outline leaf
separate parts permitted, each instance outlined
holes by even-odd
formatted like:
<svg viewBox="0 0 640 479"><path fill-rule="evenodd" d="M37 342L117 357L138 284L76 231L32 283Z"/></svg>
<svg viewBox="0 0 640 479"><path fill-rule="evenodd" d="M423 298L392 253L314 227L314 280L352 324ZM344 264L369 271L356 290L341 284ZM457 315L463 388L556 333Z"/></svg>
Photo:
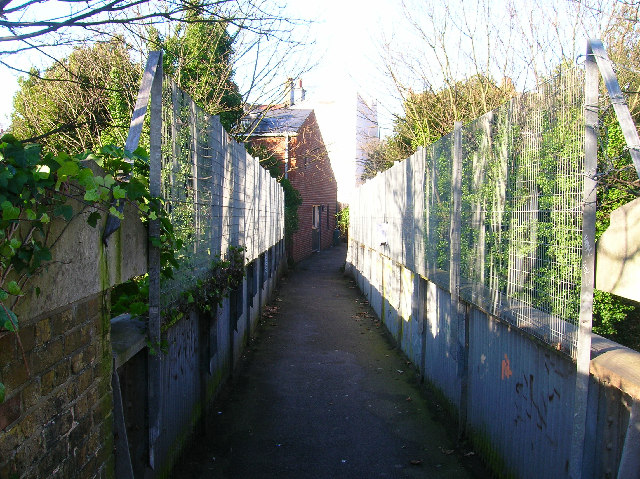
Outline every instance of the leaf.
<svg viewBox="0 0 640 479"><path fill-rule="evenodd" d="M6 200L0 205L2 209L2 216L3 220L10 220L17 219L20 214L20 209L12 205L10 201Z"/></svg>
<svg viewBox="0 0 640 479"><path fill-rule="evenodd" d="M147 193L147 188L143 183L133 177L129 182L126 187L127 195L129 199L133 201L137 200L142 197Z"/></svg>
<svg viewBox="0 0 640 479"><path fill-rule="evenodd" d="M96 202L100 200L100 194L98 190L96 189L91 189L93 190L88 190L86 191L84 196L84 200L90 202Z"/></svg>
<svg viewBox="0 0 640 479"><path fill-rule="evenodd" d="M58 205L54 210L54 215L58 216L62 216L68 221L70 221L73 216L73 210L72 206L68 205Z"/></svg>
<svg viewBox="0 0 640 479"><path fill-rule="evenodd" d="M17 317L14 312L7 308L2 304L0 304L0 326L9 331L14 332L18 330L18 321Z"/></svg>
<svg viewBox="0 0 640 479"><path fill-rule="evenodd" d="M111 214L121 220L125 217L124 216L120 211L119 212L115 206L111 206L109 209L110 214Z"/></svg>
<svg viewBox="0 0 640 479"><path fill-rule="evenodd" d="M37 217L35 212L31 209L26 209L26 213L27 219L33 221L34 219L35 221Z"/></svg>
<svg viewBox="0 0 640 479"><path fill-rule="evenodd" d="M17 296L21 294L22 293L21 289L16 281L10 281L7 285L7 289L8 293Z"/></svg>
<svg viewBox="0 0 640 479"><path fill-rule="evenodd" d="M0 301L3 301L7 299L9 295L8 294L6 290L0 289Z"/></svg>
<svg viewBox="0 0 640 479"><path fill-rule="evenodd" d="M114 187L112 192L113 194L114 199L121 199L126 197L126 191L118 185Z"/></svg>
<svg viewBox="0 0 640 479"><path fill-rule="evenodd" d="M93 228L97 227L97 223L101 218L101 216L99 212L92 212L87 219L87 224Z"/></svg>
<svg viewBox="0 0 640 479"><path fill-rule="evenodd" d="M50 219L47 213L43 213L40 219L40 222L45 223L45 224L50 222Z"/></svg>
<svg viewBox="0 0 640 479"><path fill-rule="evenodd" d="M84 168L79 171L78 177L78 181L80 185L87 189L95 188L95 184L93 172L88 168Z"/></svg>
<svg viewBox="0 0 640 479"><path fill-rule="evenodd" d="M0 382L0 404L4 402L6 394L6 389L4 384Z"/></svg>
<svg viewBox="0 0 640 479"><path fill-rule="evenodd" d="M76 176L80 172L80 168L77 162L73 161L64 161L61 166L56 173L60 176Z"/></svg>

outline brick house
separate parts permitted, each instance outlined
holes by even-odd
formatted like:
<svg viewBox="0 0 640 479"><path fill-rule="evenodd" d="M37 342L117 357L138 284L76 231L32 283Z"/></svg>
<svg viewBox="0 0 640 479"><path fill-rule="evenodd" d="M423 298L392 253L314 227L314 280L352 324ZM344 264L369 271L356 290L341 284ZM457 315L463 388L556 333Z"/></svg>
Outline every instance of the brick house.
<svg viewBox="0 0 640 479"><path fill-rule="evenodd" d="M260 111L245 118L245 125L249 125L250 133L246 139L252 146L265 148L278 162L281 172L301 194L302 202L298 209L299 229L293 236L292 244L288 246L288 256L297 262L317 251L331 246L336 225L337 199L337 183L314 111L310 109L293 109L288 104Z"/></svg>

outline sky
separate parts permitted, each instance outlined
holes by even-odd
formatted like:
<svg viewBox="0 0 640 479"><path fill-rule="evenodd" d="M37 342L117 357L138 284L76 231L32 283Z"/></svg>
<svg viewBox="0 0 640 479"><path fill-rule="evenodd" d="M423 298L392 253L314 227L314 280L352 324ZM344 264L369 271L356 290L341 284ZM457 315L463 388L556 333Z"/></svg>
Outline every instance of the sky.
<svg viewBox="0 0 640 479"><path fill-rule="evenodd" d="M310 2L298 0L290 0L286 12L289 17L309 22L304 37L307 44L298 59L300 64L289 65L291 70L284 68L273 77L278 90L289 76L297 76L296 71L307 62L312 66L300 75L309 101L313 103L332 100L346 103L354 101L358 92L370 105L374 100L378 105L378 116L382 135L390 133L392 124L391 109L400 110L400 104L391 97L382 85L383 76L379 67L379 43L383 32L390 31L393 24L395 10L391 7L397 0L326 0L322 2ZM355 158L346 159L347 154L337 144L345 145L342 139L325 140L336 142L330 148L341 152L331 154L334 171L339 182L339 201L347 201L355 184ZM0 65L0 84L4 86L0 92L0 127L9 127L12 99L18 88L18 74ZM21 68L28 70L33 63L41 68L48 63L40 58L23 56L11 59ZM240 65L236 69L235 80L243 91L243 78L249 77ZM349 111L348 106L336 115L348 116L353 115L355 120L355 111ZM328 124L340 124L332 121L330 109ZM249 62L248 69L254 65Z"/></svg>
<svg viewBox="0 0 640 479"><path fill-rule="evenodd" d="M475 48L487 51L485 39L494 29L515 28L499 39L509 47L528 36L527 25L513 27L510 23L513 11L522 8L525 12L533 8L540 17L558 15L557 9L575 9L576 3L562 0L534 0L508 0L443 2L438 0L326 0L319 2L300 0L289 0L285 12L291 17L311 21L308 32L304 33L305 39L316 43L307 45L305 55L315 67L302 75L309 97L326 98L346 89L357 90L367 99L374 99L378 102L379 116L383 136L390 133L393 113L400 113L401 107L397 92L393 92L388 75L384 75L380 66L384 43L389 42L397 46L396 57L410 69L415 65L418 70L408 73L420 78L438 78L439 60L426 48L424 42L411 24L412 20L429 35L435 27L437 33L447 30L454 33L445 40L452 52L456 50L454 61L458 65L469 65L468 56L472 46L467 38L460 41L454 27L465 26L476 41ZM17 88L17 74L0 65L0 126L8 126L12 100ZM551 26L572 29L571 18L559 11L558 21L538 21L538 36ZM27 71L33 63L42 68L43 62L26 54L10 60ZM42 13L56 2L44 2L37 10ZM496 51L502 47L497 40L489 47ZM489 26L484 20L484 15L491 15L493 19ZM282 72L280 84L292 73ZM407 5L408 20L403 13L402 4ZM240 69L235 79L242 86ZM511 48L511 51L525 50L526 46ZM409 86L420 89L425 87L417 83ZM470 74L461 69L457 73L462 76ZM426 66L429 71L418 71ZM491 7L482 11L485 4ZM61 55L69 52L59 51ZM527 19L526 13L521 17Z"/></svg>
<svg viewBox="0 0 640 479"><path fill-rule="evenodd" d="M325 99L337 96L342 91L359 93L369 101L375 100L383 105L379 114L384 129L388 132L390 128L391 116L387 110L391 108L397 112L399 106L386 88L383 73L380 67L380 43L383 35L391 31L400 14L392 6L398 2L391 0L326 0L322 2L295 1L291 3L290 10L294 16L313 20L311 27L311 37L316 39L316 44L311 51L319 60L318 65L307 73L303 74L303 83L309 98Z"/></svg>
<svg viewBox="0 0 640 479"><path fill-rule="evenodd" d="M376 68L378 33L391 25L393 16L389 14L391 5L396 0L328 0L321 2L310 2L299 0L291 0L287 8L288 14L292 17L311 21L306 39L316 41L307 47L308 57L315 66L301 76L309 96L319 98L329 97L342 89L358 90L364 95L372 98L381 96L381 90L376 80L381 74ZM0 64L0 126L7 128L9 123L13 97L18 89L18 74ZM47 61L25 55L17 59L17 64L20 68L27 69L34 63L39 66ZM288 74L283 72L283 81ZM11 58L15 65L16 58Z"/></svg>

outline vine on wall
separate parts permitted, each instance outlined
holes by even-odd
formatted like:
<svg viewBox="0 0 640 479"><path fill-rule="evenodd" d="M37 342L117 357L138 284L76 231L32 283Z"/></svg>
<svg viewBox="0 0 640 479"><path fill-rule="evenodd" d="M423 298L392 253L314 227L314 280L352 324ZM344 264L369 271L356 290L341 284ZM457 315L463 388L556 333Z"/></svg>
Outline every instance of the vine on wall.
<svg viewBox="0 0 640 479"><path fill-rule="evenodd" d="M141 148L132 153L113 146L105 146L95 153L85 153L76 155L43 153L40 145L23 143L12 135L4 135L0 140L0 335L15 334L19 348L23 350L20 340L20 320L14 311L29 286L30 280L54 260L53 250L69 223L80 214L88 213L86 223L95 228L101 218L109 213L122 219L122 215L112 203L112 199L131 202L136 205L142 220L159 219L161 235L155 242L161 249L162 274L169 275L177 265L176 253L181 245L175 234L161 199L150 196L148 181L149 156ZM104 170L98 174L88 166L94 162ZM0 382L0 403L4 400L6 389ZM28 372L28 365L23 351L23 363ZM52 228L54 222L65 226ZM41 293L36 287L36 296Z"/></svg>

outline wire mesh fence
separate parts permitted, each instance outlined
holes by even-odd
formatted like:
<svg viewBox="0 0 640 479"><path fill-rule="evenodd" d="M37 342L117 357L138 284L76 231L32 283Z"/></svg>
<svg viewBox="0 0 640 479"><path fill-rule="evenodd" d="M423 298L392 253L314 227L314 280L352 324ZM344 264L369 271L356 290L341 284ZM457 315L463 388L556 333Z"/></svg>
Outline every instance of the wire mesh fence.
<svg viewBox="0 0 640 479"><path fill-rule="evenodd" d="M534 92L521 95L499 108L462 127L462 178L460 280L461 294L491 312L539 337L570 355L575 354L581 272L582 224L581 219L584 147L583 92L583 71L578 67L566 67ZM452 176L453 134L449 134L360 187L351 212L353 239L373 248L447 288L451 258ZM386 241L379 240L382 230Z"/></svg>
<svg viewBox="0 0 640 479"><path fill-rule="evenodd" d="M535 92L522 95L501 108L478 119L463 128L463 177L461 277L489 292L493 311L508 311L507 315L517 326L529 328L531 332L571 354L575 352L575 325L578 321L582 247L582 200L584 141L583 98L583 71L577 67L563 69Z"/></svg>
<svg viewBox="0 0 640 479"><path fill-rule="evenodd" d="M161 177L162 192L176 236L184 243L179 255L180 268L174 271L173 278L162 278L160 288L161 308L165 309L178 299L180 294L191 287L209 271L214 258L224 256L229 245L245 247L245 261L250 262L279 241L284 236L284 196L279 184L246 151L243 145L237 143L228 136L217 117L209 115L197 106L193 100L170 79L165 77L163 92L162 170Z"/></svg>

